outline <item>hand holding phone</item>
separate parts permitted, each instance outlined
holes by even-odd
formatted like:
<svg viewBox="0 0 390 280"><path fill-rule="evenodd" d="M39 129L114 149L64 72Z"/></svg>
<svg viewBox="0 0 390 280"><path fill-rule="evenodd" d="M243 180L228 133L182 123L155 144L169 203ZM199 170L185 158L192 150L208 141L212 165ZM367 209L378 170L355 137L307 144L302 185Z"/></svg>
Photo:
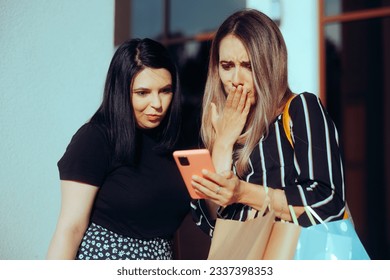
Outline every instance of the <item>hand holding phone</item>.
<svg viewBox="0 0 390 280"><path fill-rule="evenodd" d="M192 199L200 199L204 198L204 197L196 193L191 183L193 174L202 177L202 169L206 169L215 172L215 171L209 151L206 149L194 149L190 150L186 150L174 151L173 156L181 174L185 184Z"/></svg>

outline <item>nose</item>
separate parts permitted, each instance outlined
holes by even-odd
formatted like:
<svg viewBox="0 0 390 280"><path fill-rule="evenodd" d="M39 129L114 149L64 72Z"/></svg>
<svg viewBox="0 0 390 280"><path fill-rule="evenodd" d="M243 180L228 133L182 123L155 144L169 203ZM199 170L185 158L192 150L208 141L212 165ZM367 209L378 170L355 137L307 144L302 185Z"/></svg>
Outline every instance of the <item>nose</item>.
<svg viewBox="0 0 390 280"><path fill-rule="evenodd" d="M150 104L153 108L158 109L160 109L162 105L161 98L159 94L158 93L154 93L152 94L151 95L151 100Z"/></svg>
<svg viewBox="0 0 390 280"><path fill-rule="evenodd" d="M240 85L244 86L244 81L242 77L242 71L239 66L233 71L232 76L232 84L234 87L238 87Z"/></svg>

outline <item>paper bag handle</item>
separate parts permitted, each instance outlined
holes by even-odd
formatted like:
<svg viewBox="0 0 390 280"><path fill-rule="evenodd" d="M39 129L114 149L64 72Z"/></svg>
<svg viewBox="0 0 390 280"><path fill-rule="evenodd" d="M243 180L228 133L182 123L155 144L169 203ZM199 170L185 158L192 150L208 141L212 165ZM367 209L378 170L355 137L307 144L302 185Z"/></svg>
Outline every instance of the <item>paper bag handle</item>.
<svg viewBox="0 0 390 280"><path fill-rule="evenodd" d="M327 228L328 228L326 224L316 212L309 206L304 206L304 209L312 225L316 225L317 224L314 219L314 217L322 224ZM292 205L288 205L292 219L294 223L294 224L299 225L298 220L296 216L295 210L294 210Z"/></svg>

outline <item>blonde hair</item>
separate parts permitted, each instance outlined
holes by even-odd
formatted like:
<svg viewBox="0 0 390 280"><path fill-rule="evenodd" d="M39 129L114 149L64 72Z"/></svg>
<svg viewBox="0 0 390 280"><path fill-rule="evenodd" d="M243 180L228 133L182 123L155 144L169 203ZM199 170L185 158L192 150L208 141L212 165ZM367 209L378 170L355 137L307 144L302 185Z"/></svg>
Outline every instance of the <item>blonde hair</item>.
<svg viewBox="0 0 390 280"><path fill-rule="evenodd" d="M235 145L233 157L238 175L242 176L249 168L249 156L262 137L267 137L270 123L276 118L280 110L291 94L288 84L287 65L287 49L280 30L272 20L264 14L256 10L249 9L237 12L228 17L219 28L214 38L211 46L208 73L203 100L203 107L201 135L204 144L211 152L216 136L211 121L211 102L216 105L218 112L222 112L226 99L226 95L219 74L219 48L221 40L228 35L233 35L241 41L247 50L251 63L254 85L256 93L256 102L249 113L242 137Z"/></svg>

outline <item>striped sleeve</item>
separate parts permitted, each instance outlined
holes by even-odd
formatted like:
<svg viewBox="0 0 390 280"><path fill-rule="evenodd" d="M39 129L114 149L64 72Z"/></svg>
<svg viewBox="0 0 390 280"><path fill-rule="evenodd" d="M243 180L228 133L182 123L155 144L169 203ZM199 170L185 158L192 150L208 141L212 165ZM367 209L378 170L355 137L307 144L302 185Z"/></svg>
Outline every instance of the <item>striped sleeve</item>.
<svg viewBox="0 0 390 280"><path fill-rule="evenodd" d="M289 204L299 206L309 205L326 221L341 218L344 212L345 198L343 168L339 146L337 130L332 120L322 105L318 97L313 94L308 93L304 93L297 96L291 103L289 111L291 118L291 129L294 146L294 161L295 169L298 173L294 185L286 185L285 190Z"/></svg>
<svg viewBox="0 0 390 280"><path fill-rule="evenodd" d="M207 206L204 200L202 199L198 199L200 200L194 200L190 203L193 220L200 229L211 237L212 237L214 228L215 226L215 220L210 219L210 215L209 215Z"/></svg>

